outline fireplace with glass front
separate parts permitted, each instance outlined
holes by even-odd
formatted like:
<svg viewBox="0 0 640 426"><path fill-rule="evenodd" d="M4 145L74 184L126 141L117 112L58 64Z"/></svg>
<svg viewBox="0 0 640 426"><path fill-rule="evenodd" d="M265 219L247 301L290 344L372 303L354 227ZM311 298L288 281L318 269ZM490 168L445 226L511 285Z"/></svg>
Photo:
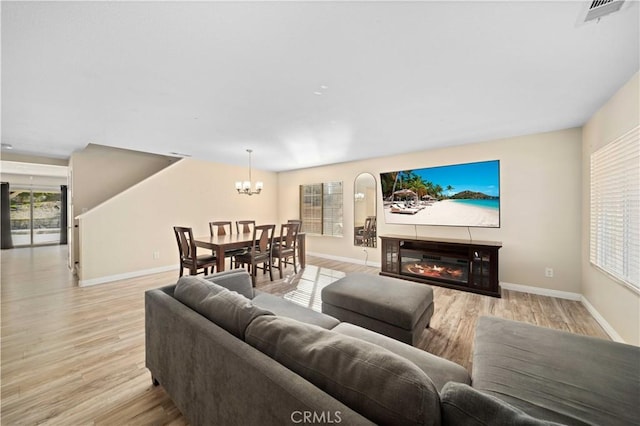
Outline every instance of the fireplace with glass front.
<svg viewBox="0 0 640 426"><path fill-rule="evenodd" d="M410 280L500 297L500 290L498 276L498 253L501 243L489 241L473 241L446 239L432 239L424 237L415 238L392 235L384 235L380 237L382 241L382 268L381 275L385 275Z"/></svg>

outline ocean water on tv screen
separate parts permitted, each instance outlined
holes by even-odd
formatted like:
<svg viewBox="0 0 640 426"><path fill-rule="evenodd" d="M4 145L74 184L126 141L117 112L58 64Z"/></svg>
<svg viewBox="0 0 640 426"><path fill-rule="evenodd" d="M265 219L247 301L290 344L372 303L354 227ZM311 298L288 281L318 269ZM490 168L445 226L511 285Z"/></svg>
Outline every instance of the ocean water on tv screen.
<svg viewBox="0 0 640 426"><path fill-rule="evenodd" d="M458 199L456 200L449 200L454 202L488 209L499 210L499 199Z"/></svg>

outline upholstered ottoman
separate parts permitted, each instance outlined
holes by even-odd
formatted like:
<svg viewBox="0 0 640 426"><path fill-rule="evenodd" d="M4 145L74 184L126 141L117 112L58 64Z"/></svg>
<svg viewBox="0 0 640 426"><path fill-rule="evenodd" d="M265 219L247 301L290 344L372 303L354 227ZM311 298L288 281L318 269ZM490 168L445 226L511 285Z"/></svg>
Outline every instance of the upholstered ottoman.
<svg viewBox="0 0 640 426"><path fill-rule="evenodd" d="M357 325L415 346L424 330L428 325L434 311L433 292L431 286L398 279L369 274L358 273L348 275L323 288L321 293L322 303L322 312L332 316L342 321Z"/></svg>

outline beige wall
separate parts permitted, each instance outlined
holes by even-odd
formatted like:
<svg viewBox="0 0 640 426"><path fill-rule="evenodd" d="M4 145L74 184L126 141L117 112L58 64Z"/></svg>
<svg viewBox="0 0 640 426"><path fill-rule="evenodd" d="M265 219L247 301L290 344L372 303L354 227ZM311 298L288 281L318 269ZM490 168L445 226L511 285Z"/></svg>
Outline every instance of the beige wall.
<svg viewBox="0 0 640 426"><path fill-rule="evenodd" d="M67 178L65 170L67 170L68 163L68 159L58 159L19 154L3 151L1 156L0 179L4 182L8 182L13 186L23 186L58 187L61 185L67 185ZM15 165L19 165L22 170L17 171ZM6 172L8 167L13 172ZM65 175L60 177L60 171Z"/></svg>
<svg viewBox="0 0 640 426"><path fill-rule="evenodd" d="M14 153L5 151L2 151L1 155L1 159L5 161L10 161L28 163L42 164L64 166L68 166L69 159L63 159L44 157Z"/></svg>
<svg viewBox="0 0 640 426"><path fill-rule="evenodd" d="M380 264L380 249L368 249L367 253L353 245L353 197L354 179L361 172L371 172L379 183L379 172L498 159L501 163L501 229L470 228L472 239L502 241L503 247L500 251L500 280L504 282L580 294L581 144L581 129L569 129L560 131L491 141L455 147L280 173L279 180L280 218L296 217L298 213L298 185L340 180L344 182L345 199L344 214L344 238L314 236L307 236L308 251L363 262L368 255L368 262ZM445 237L466 239L470 236L467 228L399 225L385 225L378 188L378 234L395 234ZM545 267L553 267L554 278L545 278Z"/></svg>
<svg viewBox="0 0 640 426"><path fill-rule="evenodd" d="M67 185L67 177L45 176L33 176L21 174L0 173L0 180L3 182L9 182L12 188L19 187L23 188L26 187L32 187L40 189L45 189L54 187L58 189L62 185Z"/></svg>
<svg viewBox="0 0 640 426"><path fill-rule="evenodd" d="M177 161L177 158L141 152L98 145L90 144L84 150L72 153L70 162L72 173L72 182L75 211L76 215L83 213L83 209L88 210L128 188L160 170Z"/></svg>
<svg viewBox="0 0 640 426"><path fill-rule="evenodd" d="M172 227L177 225L192 227L196 236L209 235L208 221L225 220L253 219L260 223L277 223L277 178L275 173L253 170L253 178L265 182L262 194L255 196L238 195L235 189L235 180L246 175L246 167L235 166L189 159L183 159L128 189L95 208L80 216L80 285L87 285L174 268L178 277L178 250ZM154 252L159 252L159 258L154 258Z"/></svg>
<svg viewBox="0 0 640 426"><path fill-rule="evenodd" d="M589 174L590 156L594 151L619 137L640 124L640 78L637 72L634 77L613 96L583 127L583 179L582 190L583 196L582 219L582 293L587 300L610 325L624 341L640 346L640 293L612 279L589 263L589 244L590 178Z"/></svg>
<svg viewBox="0 0 640 426"><path fill-rule="evenodd" d="M70 223L74 224L73 232L69 236L70 251L72 256L71 264L77 263L80 255L77 242L79 238L76 216L88 211L126 189L177 161L177 158L93 144L89 144L85 149L72 153L69 163L69 189L71 194L69 210L70 216Z"/></svg>

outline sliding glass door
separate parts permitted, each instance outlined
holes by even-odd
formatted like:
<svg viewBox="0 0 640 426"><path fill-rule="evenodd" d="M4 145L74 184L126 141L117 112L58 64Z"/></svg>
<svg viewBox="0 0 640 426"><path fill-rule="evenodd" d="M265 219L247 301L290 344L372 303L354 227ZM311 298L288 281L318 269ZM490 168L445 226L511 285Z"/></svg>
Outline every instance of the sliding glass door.
<svg viewBox="0 0 640 426"><path fill-rule="evenodd" d="M10 213L12 238L14 246L22 246L52 244L60 244L60 229L62 208L61 203L61 190L31 188L27 189L11 188L10 199Z"/></svg>

